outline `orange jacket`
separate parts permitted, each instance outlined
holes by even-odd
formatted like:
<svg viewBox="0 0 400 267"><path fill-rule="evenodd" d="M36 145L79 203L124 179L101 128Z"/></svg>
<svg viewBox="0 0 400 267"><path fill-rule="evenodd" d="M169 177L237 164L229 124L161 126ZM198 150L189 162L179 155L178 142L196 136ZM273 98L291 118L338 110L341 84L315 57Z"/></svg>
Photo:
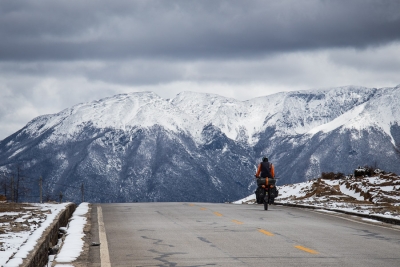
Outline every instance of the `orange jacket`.
<svg viewBox="0 0 400 267"><path fill-rule="evenodd" d="M261 162L258 166L258 168L256 173L256 177L259 178L260 176L261 170L262 166L261 168ZM270 164L271 168L270 169L271 174L273 178L275 177L274 168L274 166L271 162Z"/></svg>

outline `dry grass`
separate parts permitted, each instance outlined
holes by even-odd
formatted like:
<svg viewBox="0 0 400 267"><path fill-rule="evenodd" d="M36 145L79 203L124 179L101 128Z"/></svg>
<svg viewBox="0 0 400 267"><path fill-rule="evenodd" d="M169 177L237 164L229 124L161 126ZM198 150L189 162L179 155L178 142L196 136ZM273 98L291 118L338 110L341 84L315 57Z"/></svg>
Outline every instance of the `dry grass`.
<svg viewBox="0 0 400 267"><path fill-rule="evenodd" d="M37 228L41 221L46 218L46 212L42 211L39 207L24 203L0 203L0 234L14 232L29 231L33 228Z"/></svg>
<svg viewBox="0 0 400 267"><path fill-rule="evenodd" d="M32 205L24 203L0 203L0 212L15 212L26 211L26 208L33 207Z"/></svg>

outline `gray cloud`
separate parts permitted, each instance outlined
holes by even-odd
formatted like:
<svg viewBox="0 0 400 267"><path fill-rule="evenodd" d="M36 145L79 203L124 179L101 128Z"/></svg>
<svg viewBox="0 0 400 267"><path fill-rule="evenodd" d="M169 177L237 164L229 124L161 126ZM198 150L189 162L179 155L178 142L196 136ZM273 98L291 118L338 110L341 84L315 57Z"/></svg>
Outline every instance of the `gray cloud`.
<svg viewBox="0 0 400 267"><path fill-rule="evenodd" d="M182 91L194 91L219 94L242 100L283 91L340 86L352 84L373 87L395 86L399 84L400 58L400 1L394 0L376 1L364 0L310 1L220 0L179 1L152 0L120 1L74 0L62 1L44 0L30 1L14 0L0 2L0 140L15 132L36 116L48 113L54 113L78 103L85 102L120 93L139 91L153 91L165 98L170 98Z"/></svg>
<svg viewBox="0 0 400 267"><path fill-rule="evenodd" d="M43 1L1 1L0 36L5 37L0 44L0 60L61 60L151 58L173 58L190 59L258 56L278 52L339 47L351 47L362 48L379 45L399 40L400 36L400 1L395 1L214 1L150 1Z"/></svg>

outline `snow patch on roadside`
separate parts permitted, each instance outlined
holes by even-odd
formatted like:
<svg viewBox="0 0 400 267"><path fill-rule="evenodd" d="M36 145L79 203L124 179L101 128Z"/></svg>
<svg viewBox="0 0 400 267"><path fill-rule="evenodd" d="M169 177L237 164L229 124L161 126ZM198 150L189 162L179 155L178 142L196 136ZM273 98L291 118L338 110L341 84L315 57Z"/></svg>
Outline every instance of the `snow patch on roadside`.
<svg viewBox="0 0 400 267"><path fill-rule="evenodd" d="M5 267L18 267L28 255L32 251L45 230L49 227L60 212L64 210L69 203L57 204L51 204L47 203L45 204L35 204L39 210L48 210L49 212L44 220L37 229L31 232L30 231L16 232L11 232L4 234L0 235L0 242L8 244L12 249L0 252L0 266ZM4 215L1 212L0 215ZM16 254L12 256L14 252ZM10 259L8 258L13 257Z"/></svg>
<svg viewBox="0 0 400 267"><path fill-rule="evenodd" d="M340 187L340 191L344 194L352 197L360 201L364 201L364 197L359 194L361 193L356 193L355 191L351 190L348 189L345 184L341 184Z"/></svg>
<svg viewBox="0 0 400 267"><path fill-rule="evenodd" d="M70 263L76 260L80 255L83 250L84 243L83 239L85 235L84 232L84 228L87 222L86 216L89 210L89 203L81 203L77 208L73 214L68 225L66 237L61 248L61 251L56 255L55 261L58 263L56 266L61 267L74 266L70 264L59 264L60 263Z"/></svg>

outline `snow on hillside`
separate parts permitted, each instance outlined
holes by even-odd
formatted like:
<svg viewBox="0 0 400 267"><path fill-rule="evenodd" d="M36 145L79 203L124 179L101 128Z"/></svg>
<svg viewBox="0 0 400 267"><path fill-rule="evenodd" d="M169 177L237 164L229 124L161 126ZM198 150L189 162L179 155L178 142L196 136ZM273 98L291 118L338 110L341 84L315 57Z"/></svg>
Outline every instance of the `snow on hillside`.
<svg viewBox="0 0 400 267"><path fill-rule="evenodd" d="M343 129L355 129L359 131L363 129L367 129L370 127L377 127L383 130L391 139L393 145L396 145L390 128L393 124L397 124L400 120L400 106L395 103L400 103L400 85L395 88L390 90L386 89L379 90L378 96L365 103L355 107L346 113L327 123L314 128L309 131L310 134L315 134L321 131L325 133L332 131L343 126Z"/></svg>
<svg viewBox="0 0 400 267"><path fill-rule="evenodd" d="M360 87L349 86L319 90L307 90L303 91L279 93L275 94L243 101L223 97L218 95L189 92L184 92L177 95L171 102L183 112L191 116L203 125L212 124L220 128L225 135L233 140L246 140L248 144L255 144L258 140L258 134L263 131L268 127L276 127L277 130L287 135L293 135L302 134L329 122L357 106L366 102L372 96L376 93L377 89L371 89Z"/></svg>
<svg viewBox="0 0 400 267"><path fill-rule="evenodd" d="M363 111L364 111L366 103L365 102L364 104L357 106L351 110L329 122L325 124L316 127L309 131L308 133L313 134L315 134L321 131L325 133L330 132L348 123L353 121L357 121L358 118Z"/></svg>
<svg viewBox="0 0 400 267"><path fill-rule="evenodd" d="M268 100L265 104L270 106L272 109L270 113L271 115L266 122L266 126L276 126L279 131L293 135L306 133L314 128L329 122L352 109L355 106L362 104L370 99L376 93L377 89L372 89L361 87L348 86L346 87L333 88L322 90L309 90L293 92L289 92L274 100L266 98Z"/></svg>
<svg viewBox="0 0 400 267"><path fill-rule="evenodd" d="M212 124L220 129L229 139L236 140L242 137L242 129L246 129L246 139L250 138L256 130L259 130L262 125L261 123L262 119L260 115L265 115L265 112L260 114L259 116L251 116L249 112L249 106L247 103L230 98L226 98L218 95L197 93L193 92L184 92L177 95L171 102L174 105L180 109L181 111L190 115L202 125Z"/></svg>
<svg viewBox="0 0 400 267"><path fill-rule="evenodd" d="M61 142L67 138L72 138L87 127L92 127L100 129L104 129L111 128L125 131L129 131L137 127L147 128L157 124L168 130L176 132L190 132L194 136L198 135L201 130L197 124L193 122L192 118L164 99L152 92L141 92L139 93L122 94L88 103L80 104L53 115L48 115L37 118L29 123L25 131L33 136L37 136L48 130L53 129L52 137L48 141L56 141Z"/></svg>
<svg viewBox="0 0 400 267"><path fill-rule="evenodd" d="M351 119L361 114L351 110L355 107L360 111L359 105L365 104L378 90L359 87L341 87L337 88L280 93L252 99L245 101L241 101L217 95L191 92L184 92L177 95L174 99L168 100L162 98L152 92L140 92L118 95L87 103L79 104L71 108L64 110L57 114L38 117L29 123L25 131L33 136L37 136L50 129L54 129L52 141L74 136L78 132L89 126L103 129L112 128L126 131L138 127L150 127L154 125L159 125L174 132L182 131L190 134L200 143L199 133L205 125L212 124L220 129L229 138L233 140L245 140L249 145L258 142L258 134L268 127L276 127L277 131L290 135L302 134L310 131L314 132L326 129L320 127L347 112L351 113L344 116L339 124L336 120L335 125L342 125L350 115ZM380 102L398 96L400 88L390 90L386 89L381 98L369 106L372 114L373 109L387 107ZM380 113L384 115L390 111L383 111L370 118L377 120ZM397 112L396 105L390 105L392 115ZM384 125L385 121L380 124Z"/></svg>
<svg viewBox="0 0 400 267"><path fill-rule="evenodd" d="M275 199L276 203L302 205L328 209L335 209L355 212L365 214L372 214L392 218L400 219L400 176L391 173L387 174L378 174L372 177L347 177L343 179L332 180L328 179L316 179L301 183L278 186L279 196ZM255 204L255 194L234 202L236 204Z"/></svg>

